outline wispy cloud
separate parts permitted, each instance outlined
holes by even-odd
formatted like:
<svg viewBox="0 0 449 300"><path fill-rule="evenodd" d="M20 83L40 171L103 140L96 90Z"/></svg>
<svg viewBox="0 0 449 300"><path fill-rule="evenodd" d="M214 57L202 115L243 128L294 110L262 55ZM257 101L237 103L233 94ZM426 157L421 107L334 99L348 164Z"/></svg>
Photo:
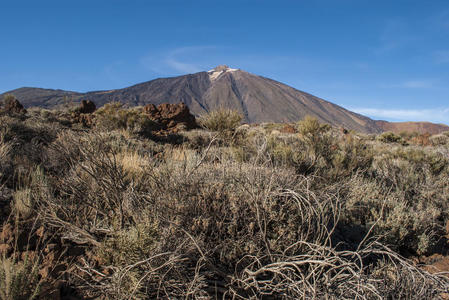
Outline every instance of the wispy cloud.
<svg viewBox="0 0 449 300"><path fill-rule="evenodd" d="M426 89L435 88L436 86L436 80L430 79L421 79L419 80L410 80L394 84L382 84L381 87L384 88L394 88L413 89Z"/></svg>
<svg viewBox="0 0 449 300"><path fill-rule="evenodd" d="M186 73L194 73L202 71L200 70L202 69L198 66L194 64L190 63L185 63L172 58L170 58L165 60L166 64L170 67L179 72Z"/></svg>
<svg viewBox="0 0 449 300"><path fill-rule="evenodd" d="M360 114L366 115L376 119L383 119L399 121L426 121L449 124L449 108L420 109L389 109L367 108L352 108L351 110Z"/></svg>
<svg viewBox="0 0 449 300"><path fill-rule="evenodd" d="M141 63L145 68L160 74L181 74L198 72L204 70L206 64L204 60L207 53L218 48L215 46L191 46L189 47L179 47L162 53L154 54L149 54L141 59Z"/></svg>

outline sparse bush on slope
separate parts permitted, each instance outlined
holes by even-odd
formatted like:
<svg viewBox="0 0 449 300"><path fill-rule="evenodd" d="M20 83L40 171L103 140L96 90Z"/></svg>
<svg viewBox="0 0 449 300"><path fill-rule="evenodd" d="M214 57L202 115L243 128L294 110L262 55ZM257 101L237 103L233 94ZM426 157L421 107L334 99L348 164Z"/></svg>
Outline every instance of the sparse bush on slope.
<svg viewBox="0 0 449 300"><path fill-rule="evenodd" d="M243 117L240 113L234 110L226 109L222 108L222 109L215 110L203 115L199 119L199 123L202 127L207 129L211 131L214 131L222 133L231 131L235 131L237 127L241 124Z"/></svg>
<svg viewBox="0 0 449 300"><path fill-rule="evenodd" d="M105 297L109 299L199 298L278 299L431 299L449 290L447 277L426 273L401 256L431 253L442 235L442 227L448 217L448 164L442 144L438 151L417 146L387 145L351 134L343 135L311 118L299 122L297 134L268 133L257 127L237 128L236 115L221 116L214 130L231 133L231 143L217 133L200 130L182 133L186 141L183 145L165 145L131 133L136 112L113 104L97 114L99 126L84 131L62 126L50 129L45 120L32 112L22 124L11 118L0 125L6 137L0 141L7 151L0 152L20 172L8 184L15 207L12 218L24 223L32 221L41 226L46 238L65 263L60 278L84 297ZM33 244L35 252L43 250L41 245ZM7 252L4 259L14 259ZM7 290L0 285L0 293Z"/></svg>
<svg viewBox="0 0 449 300"><path fill-rule="evenodd" d="M384 132L377 137L377 140L386 143L403 143L402 137L399 135L394 134L396 133L390 132Z"/></svg>
<svg viewBox="0 0 449 300"><path fill-rule="evenodd" d="M95 117L95 125L101 129L106 130L124 129L133 133L148 134L153 130L157 128L156 124L144 113L142 108L125 108L123 104L118 102L112 102L114 103L109 103L100 108L94 113Z"/></svg>

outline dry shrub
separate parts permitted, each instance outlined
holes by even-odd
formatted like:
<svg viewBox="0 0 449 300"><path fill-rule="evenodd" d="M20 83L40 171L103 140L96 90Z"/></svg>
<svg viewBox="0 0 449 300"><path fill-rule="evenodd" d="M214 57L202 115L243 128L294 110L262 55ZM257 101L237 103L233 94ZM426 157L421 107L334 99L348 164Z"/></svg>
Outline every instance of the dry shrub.
<svg viewBox="0 0 449 300"><path fill-rule="evenodd" d="M431 136L429 140L433 147L434 146L444 146L448 144L449 142L449 136L448 136L444 134L439 134Z"/></svg>
<svg viewBox="0 0 449 300"><path fill-rule="evenodd" d="M15 257L6 257L4 256L0 258L0 299L5 300L36 299L39 294L41 282L40 282L38 273L39 269L39 259L34 256L26 256L24 260L20 260Z"/></svg>
<svg viewBox="0 0 449 300"><path fill-rule="evenodd" d="M201 116L198 121L201 126L211 131L214 131L222 133L229 132L233 132L241 123L243 117L238 111L227 109L222 108L222 109L215 110Z"/></svg>
<svg viewBox="0 0 449 300"><path fill-rule="evenodd" d="M376 141L377 140L384 143L401 143L399 144L405 143L405 142L400 135L396 135L395 133L391 132L384 132L376 137Z"/></svg>
<svg viewBox="0 0 449 300"><path fill-rule="evenodd" d="M350 134L349 134L332 146L332 157L331 168L328 169L328 174L326 177L336 180L349 176L357 172L364 172L370 168L373 158L373 151L368 145L358 138Z"/></svg>
<svg viewBox="0 0 449 300"><path fill-rule="evenodd" d="M318 120L318 119L312 116L308 115L307 114L304 119L298 122L298 130L299 134L310 139L315 138L313 137L319 138L320 135L329 131L331 127L327 124L321 124Z"/></svg>
<svg viewBox="0 0 449 300"><path fill-rule="evenodd" d="M27 218L32 214L33 210L32 196L31 194L32 192L30 188L27 188L15 191L13 196L14 202L15 213L24 218Z"/></svg>
<svg viewBox="0 0 449 300"><path fill-rule="evenodd" d="M11 174L12 164L11 155L10 155L13 148L13 144L11 142L7 142L5 141L3 132L0 132L0 162L1 160L0 169L0 183L7 179L5 178Z"/></svg>
<svg viewBox="0 0 449 300"><path fill-rule="evenodd" d="M67 157L69 169L56 184L53 189L57 190L56 198L51 191L40 200L41 213L50 221L47 225L66 229L65 234L76 236L82 241L99 245L97 236L108 230L122 230L133 221L133 204L138 200L128 194L133 190L138 190L140 182L134 181L135 163L130 167L129 160L107 142L108 134L93 134L78 140L77 144L62 143L58 145L61 153L68 153L72 156ZM85 224L92 224L92 228L85 228ZM126 164L124 159L128 160Z"/></svg>
<svg viewBox="0 0 449 300"><path fill-rule="evenodd" d="M439 242L443 232L444 221L447 217L449 207L446 200L449 195L449 182L447 178L447 160L437 153L426 153L421 150L409 149L388 152L384 150L380 155L375 156L372 167L364 176L358 175L351 178L348 182L349 193L346 197L345 208L345 221L352 226L359 226L366 232L371 225L376 224L374 232L383 237L382 241L391 245L397 250L405 254L413 253L421 255L432 252Z"/></svg>
<svg viewBox="0 0 449 300"><path fill-rule="evenodd" d="M34 248L40 246L42 241L35 236L35 231L37 222L33 221L32 224L25 224L16 219L3 223L0 232L0 242L2 246L0 254L0 299L5 300L38 299L40 295L43 285L46 279L41 277L39 273L42 263L42 255Z"/></svg>
<svg viewBox="0 0 449 300"><path fill-rule="evenodd" d="M421 146L430 146L431 144L430 138L430 134L428 133L424 133L426 134L421 134L417 136L410 139L410 143Z"/></svg>
<svg viewBox="0 0 449 300"><path fill-rule="evenodd" d="M349 299L397 298L418 299L435 297L449 289L448 280L438 274L431 275L415 267L396 253L425 253L435 245L448 211L449 186L446 152L411 146L389 145L351 135L337 137L329 127L309 118L299 124L299 135L268 135L262 128L228 126L221 130L232 132L233 142L228 143L216 133L201 131L182 133L187 143L178 147L159 144L130 133L134 111L113 104L97 116L118 130L52 130L50 140L37 142L34 151L17 154L32 157L40 152L41 160L29 160L35 164L13 180L17 199L31 199L31 211L60 250L82 249L73 261L66 260L70 267L63 277L84 296L114 299L158 298L173 299L215 298L256 299L306 299L310 298ZM10 133L5 143L32 144L33 135L46 125L25 123L26 131L14 120L8 118L5 128L19 133L17 140ZM24 176L36 168L37 161L43 163L36 175ZM359 238L351 239L352 229L358 229ZM29 128L37 129L29 135Z"/></svg>
<svg viewBox="0 0 449 300"><path fill-rule="evenodd" d="M126 108L122 103L116 102L106 104L94 113L95 117L95 126L104 130L109 130L124 129L133 133L146 134L150 134L152 130L157 129L157 125L146 115L141 107L133 108Z"/></svg>
<svg viewBox="0 0 449 300"><path fill-rule="evenodd" d="M321 125L314 119L305 119L300 131L302 132L298 137L292 136L270 136L267 141L267 150L275 164L277 165L294 167L299 174L312 174L317 175L331 181L337 180L343 176L349 176L355 172L368 169L372 160L372 153L371 148L360 139L352 135L348 135L340 138L334 137L326 125Z"/></svg>
<svg viewBox="0 0 449 300"><path fill-rule="evenodd" d="M37 119L29 118L25 120L20 120L16 118L9 117L0 117L0 130L2 133L2 144L6 143L10 145L10 156L11 166L15 171L11 171L9 175L11 181L13 176L18 177L23 176L20 174L27 174L33 170L38 164L46 165L48 160L45 149L56 137L58 129L44 123Z"/></svg>

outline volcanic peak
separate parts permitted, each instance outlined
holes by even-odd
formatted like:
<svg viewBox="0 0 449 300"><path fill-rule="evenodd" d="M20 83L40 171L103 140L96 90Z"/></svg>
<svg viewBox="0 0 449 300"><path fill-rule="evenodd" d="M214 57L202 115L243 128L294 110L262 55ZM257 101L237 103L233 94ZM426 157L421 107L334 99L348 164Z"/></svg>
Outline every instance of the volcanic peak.
<svg viewBox="0 0 449 300"><path fill-rule="evenodd" d="M211 81L215 81L217 79L223 74L229 72L234 72L239 70L230 68L226 65L220 65L211 70L209 72L208 70L209 77Z"/></svg>

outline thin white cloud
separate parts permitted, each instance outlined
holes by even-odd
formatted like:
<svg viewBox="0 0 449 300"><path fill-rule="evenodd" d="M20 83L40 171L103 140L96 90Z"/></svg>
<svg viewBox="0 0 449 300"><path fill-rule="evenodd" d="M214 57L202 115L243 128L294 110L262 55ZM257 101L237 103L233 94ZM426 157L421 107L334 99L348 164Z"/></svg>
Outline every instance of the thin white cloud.
<svg viewBox="0 0 449 300"><path fill-rule="evenodd" d="M360 114L369 116L375 119L384 119L400 121L426 121L440 123L449 123L449 108L420 109L389 109L367 108L353 108L349 109L355 112Z"/></svg>
<svg viewBox="0 0 449 300"><path fill-rule="evenodd" d="M202 71L202 69L198 66L194 64L181 62L182 61L177 61L177 60L173 58L168 58L170 59L166 59L165 62L168 66L177 71L183 73L194 73Z"/></svg>
<svg viewBox="0 0 449 300"><path fill-rule="evenodd" d="M147 55L140 60L142 66L154 72L165 75L192 73L203 71L205 68L204 58L207 53L214 49L218 48L214 46L192 46L188 47L179 47L163 53Z"/></svg>
<svg viewBox="0 0 449 300"><path fill-rule="evenodd" d="M402 84L402 87L407 88L430 88L434 87L434 85L433 81L429 80L414 80L410 81L407 81Z"/></svg>
<svg viewBox="0 0 449 300"><path fill-rule="evenodd" d="M414 89L426 89L435 88L436 86L436 81L434 80L426 79L422 79L420 80L410 80L399 83L393 84L382 84L381 87L384 88L395 88Z"/></svg>

